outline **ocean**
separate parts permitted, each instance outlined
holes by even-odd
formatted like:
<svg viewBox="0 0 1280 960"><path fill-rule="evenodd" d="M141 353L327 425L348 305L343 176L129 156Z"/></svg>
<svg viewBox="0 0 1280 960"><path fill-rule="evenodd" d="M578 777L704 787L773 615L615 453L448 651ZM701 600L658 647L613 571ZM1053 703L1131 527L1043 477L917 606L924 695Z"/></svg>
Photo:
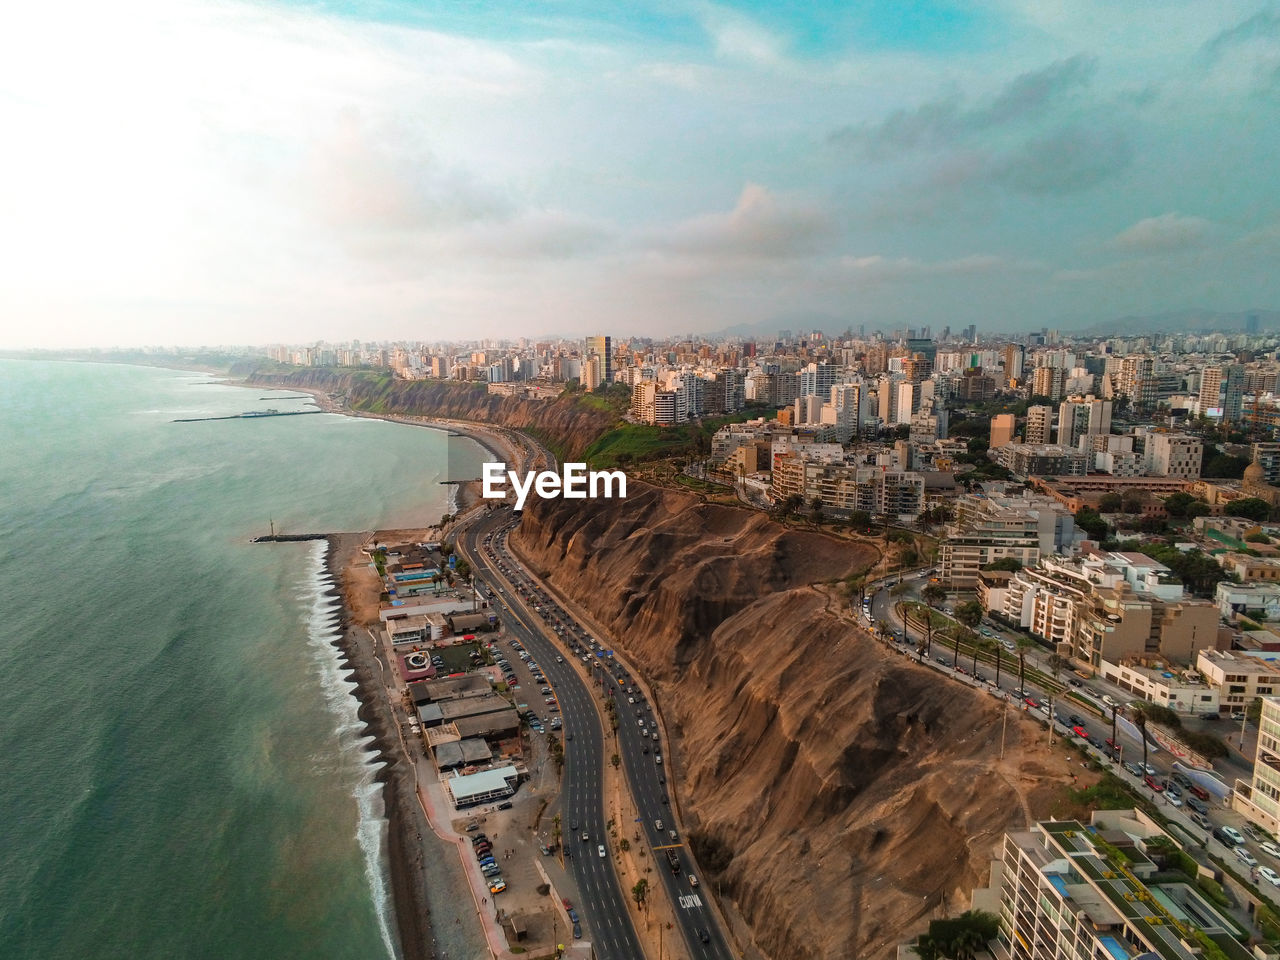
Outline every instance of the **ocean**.
<svg viewBox="0 0 1280 960"><path fill-rule="evenodd" d="M333 647L336 602L322 596L325 542L250 545L274 521L277 532L327 532L430 525L449 509L445 472L446 449L458 476L479 476L480 447L437 431L333 414L172 424L173 419L305 406L281 393L213 384L209 375L121 365L0 360L0 904L0 954L8 960L76 958L378 958L398 955L385 866L385 823L373 764Z"/></svg>

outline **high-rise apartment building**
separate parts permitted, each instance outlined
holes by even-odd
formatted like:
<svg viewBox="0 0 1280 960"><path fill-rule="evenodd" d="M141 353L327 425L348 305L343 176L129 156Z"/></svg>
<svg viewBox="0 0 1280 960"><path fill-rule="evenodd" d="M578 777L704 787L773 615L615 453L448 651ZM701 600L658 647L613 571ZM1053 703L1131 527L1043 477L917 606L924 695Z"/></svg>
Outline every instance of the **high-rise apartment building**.
<svg viewBox="0 0 1280 960"><path fill-rule="evenodd" d="M1113 383L1113 389L1118 395L1127 397L1134 407L1148 407L1155 403L1157 396L1157 381L1154 374L1154 359L1148 355L1130 355L1120 361Z"/></svg>
<svg viewBox="0 0 1280 960"><path fill-rule="evenodd" d="M1253 776L1250 781L1237 780L1235 790L1234 806L1254 823L1273 833L1280 833L1280 696L1263 696ZM1240 683L1234 674L1226 677L1228 682Z"/></svg>
<svg viewBox="0 0 1280 960"><path fill-rule="evenodd" d="M1025 347L1021 344L1009 344L1004 348L1003 363L1003 369L1006 385L1014 381L1020 381L1022 377L1025 359Z"/></svg>
<svg viewBox="0 0 1280 960"><path fill-rule="evenodd" d="M1069 446L1077 446L1079 438L1087 434L1109 434L1111 425L1112 402L1090 396L1071 396L1059 406L1058 427L1058 443Z"/></svg>
<svg viewBox="0 0 1280 960"><path fill-rule="evenodd" d="M1053 407L1045 405L1036 405L1028 408L1025 442L1029 444L1052 444Z"/></svg>
<svg viewBox="0 0 1280 960"><path fill-rule="evenodd" d="M1060 367L1041 366L1035 369L1032 381L1032 395L1040 396L1055 400L1061 399L1064 393L1065 375L1065 370Z"/></svg>

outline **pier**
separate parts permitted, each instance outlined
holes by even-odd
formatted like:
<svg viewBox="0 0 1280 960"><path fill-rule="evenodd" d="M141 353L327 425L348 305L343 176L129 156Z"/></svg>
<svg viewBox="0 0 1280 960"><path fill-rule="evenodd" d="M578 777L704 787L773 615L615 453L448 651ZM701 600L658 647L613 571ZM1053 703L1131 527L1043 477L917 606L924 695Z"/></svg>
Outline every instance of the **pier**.
<svg viewBox="0 0 1280 960"><path fill-rule="evenodd" d="M318 409L311 410L248 412L234 415L192 418L180 418L170 421L174 423L197 422L238 419L260 419L264 418L318 414L326 412Z"/></svg>

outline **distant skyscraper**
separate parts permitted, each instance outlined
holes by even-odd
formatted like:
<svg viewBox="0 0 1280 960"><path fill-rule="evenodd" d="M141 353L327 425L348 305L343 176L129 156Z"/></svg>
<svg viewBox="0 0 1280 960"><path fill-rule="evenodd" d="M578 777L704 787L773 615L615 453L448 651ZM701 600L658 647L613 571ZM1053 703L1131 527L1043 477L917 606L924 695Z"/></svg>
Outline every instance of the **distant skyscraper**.
<svg viewBox="0 0 1280 960"><path fill-rule="evenodd" d="M585 343L585 351L588 356L594 353L602 359L602 371L603 383L613 383L612 346L611 337L607 335L597 336L587 337Z"/></svg>
<svg viewBox="0 0 1280 960"><path fill-rule="evenodd" d="M1080 437L1087 434L1106 434L1110 432L1111 424L1112 402L1091 396L1071 396L1059 406L1057 443L1075 448Z"/></svg>

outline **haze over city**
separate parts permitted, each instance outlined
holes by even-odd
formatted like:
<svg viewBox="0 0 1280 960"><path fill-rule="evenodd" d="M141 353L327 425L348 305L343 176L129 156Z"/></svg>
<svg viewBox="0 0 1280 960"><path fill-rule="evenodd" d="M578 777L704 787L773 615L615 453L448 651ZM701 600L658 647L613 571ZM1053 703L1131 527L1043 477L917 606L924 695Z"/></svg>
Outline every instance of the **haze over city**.
<svg viewBox="0 0 1280 960"><path fill-rule="evenodd" d="M9 269L0 293L0 347L49 347L568 334L600 330L657 335L758 324L796 328L968 324L1006 330L1073 325L1188 308L1238 312L1276 307L1280 223L1274 172L1280 90L1280 6L1252 2L1047 5L1033 0L789 5L686 3L321 4L130 0L122 4L28 5L12 14L0 43L0 118L9 146L0 162L0 247Z"/></svg>

